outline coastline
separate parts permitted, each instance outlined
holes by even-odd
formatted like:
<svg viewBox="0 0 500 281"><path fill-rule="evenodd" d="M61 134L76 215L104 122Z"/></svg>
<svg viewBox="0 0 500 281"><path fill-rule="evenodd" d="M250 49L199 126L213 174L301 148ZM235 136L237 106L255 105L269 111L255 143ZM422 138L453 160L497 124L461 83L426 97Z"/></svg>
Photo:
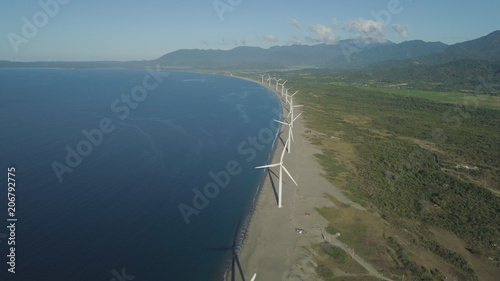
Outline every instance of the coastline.
<svg viewBox="0 0 500 281"><path fill-rule="evenodd" d="M324 197L324 193L329 193L343 203L349 204L357 208L364 209L349 199L338 189L320 175L324 173L321 166L315 160L314 155L322 152L314 148L304 136L306 129L301 115L294 124L294 142L292 142L291 153L285 153L284 164L299 185L297 186L283 173L283 208L278 208L275 193L278 187L277 167L270 169L260 186L248 224L245 228L244 238L239 248L238 255L246 279L250 279L257 272L257 280L297 280L297 275L306 280L316 280L316 273L313 267L307 266L310 259L303 250L310 247L311 243L316 243L322 241L322 231L329 223L315 211L315 207L330 206L335 206L330 200ZM243 77L231 76L250 81L266 87L277 96L281 104L283 117L287 111L287 107L280 93L266 83ZM278 139L270 163L278 163L283 147L282 142ZM305 234L296 233L295 228L300 228L306 230ZM288 131L283 126L279 130Z"/></svg>

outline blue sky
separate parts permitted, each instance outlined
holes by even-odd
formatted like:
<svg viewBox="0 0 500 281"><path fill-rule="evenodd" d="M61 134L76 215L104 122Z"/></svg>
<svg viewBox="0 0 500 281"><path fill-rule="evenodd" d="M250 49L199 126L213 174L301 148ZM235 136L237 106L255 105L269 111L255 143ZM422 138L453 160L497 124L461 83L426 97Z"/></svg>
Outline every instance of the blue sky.
<svg viewBox="0 0 500 281"><path fill-rule="evenodd" d="M440 41L451 44L481 37L500 28L498 13L500 9L500 0L461 1L443 0L299 0L193 0L189 1L133 0L0 0L0 60L26 61L77 60L149 60L179 49L229 49L239 46L257 46L267 48L275 45L335 43L339 40L360 37L371 37L377 40L389 40L397 43L408 40ZM44 9L42 3L50 7Z"/></svg>

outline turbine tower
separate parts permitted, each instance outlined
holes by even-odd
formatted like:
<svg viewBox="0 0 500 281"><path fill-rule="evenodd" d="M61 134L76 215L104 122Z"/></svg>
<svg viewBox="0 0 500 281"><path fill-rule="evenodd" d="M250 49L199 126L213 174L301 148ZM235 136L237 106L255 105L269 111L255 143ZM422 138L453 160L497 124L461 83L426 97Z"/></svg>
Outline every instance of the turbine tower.
<svg viewBox="0 0 500 281"><path fill-rule="evenodd" d="M302 113L300 113L295 119L291 119L291 123L279 121L277 120L273 120L275 121L282 124L286 125L289 127L288 138L287 144L289 145L287 147L288 153L291 153L291 141L294 141L293 132L293 124L297 118L299 118Z"/></svg>
<svg viewBox="0 0 500 281"><path fill-rule="evenodd" d="M265 168L269 168L273 167L280 166L279 177L279 183L278 202L278 208L282 208L282 171L284 170L286 173L294 183L298 186L298 185L283 164L283 160L287 145L290 140L291 139L288 139L284 146L283 151L280 158L280 162L279 163L262 166L256 167L256 169Z"/></svg>

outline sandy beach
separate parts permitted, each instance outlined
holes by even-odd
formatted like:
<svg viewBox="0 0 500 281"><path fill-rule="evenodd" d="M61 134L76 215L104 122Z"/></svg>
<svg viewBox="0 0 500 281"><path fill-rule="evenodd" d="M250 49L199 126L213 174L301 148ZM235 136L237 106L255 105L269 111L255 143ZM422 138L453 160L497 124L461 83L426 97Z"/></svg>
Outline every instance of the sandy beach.
<svg viewBox="0 0 500 281"><path fill-rule="evenodd" d="M243 244L238 255L242 265L246 280L250 280L254 273L257 273L257 280L316 280L315 269L306 263L311 261L304 250L310 248L311 242L315 243L322 240L322 232L327 225L327 221L316 212L314 208L325 206L335 206L332 202L323 196L326 192L336 197L340 202L346 203L358 208L362 208L342 194L340 190L331 184L320 175L324 172L321 167L315 160L313 155L321 152L309 143L304 136L306 129L302 115L294 124L294 142L292 142L291 153L285 153L284 164L299 185L297 187L284 172L283 193L283 208L279 209L277 203L278 180L279 167L271 168L267 174L258 198L252 218L249 224ZM282 139L277 146L271 163L278 163L288 132L287 126L282 126ZM284 103L284 98L272 88L268 88L276 94L281 101L284 117L288 114L288 105ZM300 234L294 230L298 228L304 229L306 234ZM295 110L295 115L300 114L300 107ZM253 81L268 87L258 81Z"/></svg>

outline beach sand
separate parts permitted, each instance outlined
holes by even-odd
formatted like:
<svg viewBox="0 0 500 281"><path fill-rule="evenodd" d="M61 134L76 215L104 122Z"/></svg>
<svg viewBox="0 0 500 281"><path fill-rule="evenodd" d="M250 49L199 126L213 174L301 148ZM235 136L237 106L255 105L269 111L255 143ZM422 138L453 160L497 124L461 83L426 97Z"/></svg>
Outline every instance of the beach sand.
<svg viewBox="0 0 500 281"><path fill-rule="evenodd" d="M311 260L307 251L312 242L316 243L322 240L322 232L327 225L327 221L316 212L314 207L335 206L330 200L324 197L324 193L329 193L335 197L341 202L346 203L358 208L362 208L342 194L340 190L331 184L319 174L324 173L321 167L314 159L314 154L322 152L314 147L303 136L306 130L303 120L304 116L300 116L294 124L294 141L291 145L291 153L286 153L284 157L284 164L299 185L297 187L283 171L283 207L279 210L277 200L279 167L272 168L268 171L256 203L253 215L247 229L244 241L238 255L241 262L246 280L250 280L254 273L258 273L256 280L299 280L298 275L304 280L317 280L314 268L307 263ZM271 163L278 163L288 132L287 126L282 126L282 141L278 141ZM281 94L270 88L282 102L283 115L286 117L288 113L288 107L282 98ZM306 234L300 234L295 231L296 227L306 230ZM300 112L300 107L293 112L297 116ZM259 81L253 81L262 85Z"/></svg>

